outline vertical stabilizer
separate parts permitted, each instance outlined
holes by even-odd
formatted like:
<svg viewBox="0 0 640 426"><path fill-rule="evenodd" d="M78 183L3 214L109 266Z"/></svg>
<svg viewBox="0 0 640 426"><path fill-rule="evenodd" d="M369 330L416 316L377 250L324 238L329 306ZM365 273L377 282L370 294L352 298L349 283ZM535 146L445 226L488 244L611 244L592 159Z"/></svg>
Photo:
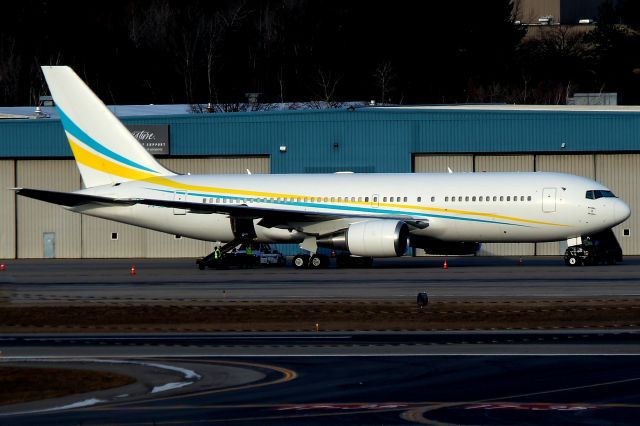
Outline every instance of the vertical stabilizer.
<svg viewBox="0 0 640 426"><path fill-rule="evenodd" d="M86 187L92 187L133 180L139 180L159 176L175 175L158 163L78 76L72 69L66 66L44 66L42 69L58 111L69 143Z"/></svg>

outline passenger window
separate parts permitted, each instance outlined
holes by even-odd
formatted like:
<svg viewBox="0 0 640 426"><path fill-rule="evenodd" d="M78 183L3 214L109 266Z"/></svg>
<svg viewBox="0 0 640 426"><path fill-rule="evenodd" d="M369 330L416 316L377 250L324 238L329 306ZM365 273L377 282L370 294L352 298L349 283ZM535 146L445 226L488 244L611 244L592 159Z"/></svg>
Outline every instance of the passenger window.
<svg viewBox="0 0 640 426"><path fill-rule="evenodd" d="M473 196L472 199L473 202L477 201L476 200L476 196Z"/></svg>
<svg viewBox="0 0 640 426"><path fill-rule="evenodd" d="M504 196L500 196L499 199L499 201L502 201L500 202L504 201Z"/></svg>
<svg viewBox="0 0 640 426"><path fill-rule="evenodd" d="M459 202L462 202L463 197L461 196L459 196L458 199Z"/></svg>
<svg viewBox="0 0 640 426"><path fill-rule="evenodd" d="M481 202L483 201L483 196L479 196L479 197L478 201Z"/></svg>
<svg viewBox="0 0 640 426"><path fill-rule="evenodd" d="M465 198L465 202L466 200L468 202L469 200L469 196L466 196Z"/></svg>
<svg viewBox="0 0 640 426"><path fill-rule="evenodd" d="M421 202L421 198L419 195L417 198L417 202Z"/></svg>
<svg viewBox="0 0 640 426"><path fill-rule="evenodd" d="M523 196L521 196L520 199L520 201L524 201L525 197Z"/></svg>
<svg viewBox="0 0 640 426"><path fill-rule="evenodd" d="M497 201L497 196L493 196L493 200L494 202Z"/></svg>
<svg viewBox="0 0 640 426"><path fill-rule="evenodd" d="M506 199L506 201L510 201L510 196L507 196Z"/></svg>
<svg viewBox="0 0 640 426"><path fill-rule="evenodd" d="M365 202L368 202L369 201L369 197L365 197ZM374 201L377 200L376 198Z"/></svg>
<svg viewBox="0 0 640 426"><path fill-rule="evenodd" d="M448 202L449 201L449 197L447 197L449 196L445 197L445 202Z"/></svg>
<svg viewBox="0 0 640 426"><path fill-rule="evenodd" d="M530 197L529 195L527 198L527 201L531 201L532 199L531 195Z"/></svg>
<svg viewBox="0 0 640 426"><path fill-rule="evenodd" d="M359 202L363 201L362 200L362 197L358 197L357 200Z"/></svg>
<svg viewBox="0 0 640 426"><path fill-rule="evenodd" d="M387 201L387 197L383 197L383 202L386 202Z"/></svg>
<svg viewBox="0 0 640 426"><path fill-rule="evenodd" d="M355 202L355 197L351 197L351 202Z"/></svg>
<svg viewBox="0 0 640 426"><path fill-rule="evenodd" d="M390 197L389 200L390 202L394 202L394 197Z"/></svg>
<svg viewBox="0 0 640 426"><path fill-rule="evenodd" d="M408 200L407 196L406 198L405 196L403 199L404 202L407 202Z"/></svg>
<svg viewBox="0 0 640 426"><path fill-rule="evenodd" d="M431 202L435 202L436 199L435 196L432 196L431 198Z"/></svg>

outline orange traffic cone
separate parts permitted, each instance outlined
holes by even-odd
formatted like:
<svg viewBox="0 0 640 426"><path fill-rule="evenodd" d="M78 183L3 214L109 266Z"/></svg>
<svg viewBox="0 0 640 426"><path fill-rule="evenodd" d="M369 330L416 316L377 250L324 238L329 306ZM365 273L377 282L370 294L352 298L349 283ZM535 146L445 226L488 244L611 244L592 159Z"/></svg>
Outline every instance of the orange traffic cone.
<svg viewBox="0 0 640 426"><path fill-rule="evenodd" d="M448 269L447 261L446 259L444 260L443 269Z"/></svg>
<svg viewBox="0 0 640 426"><path fill-rule="evenodd" d="M3 260L0 264L0 272L4 272L6 268L5 269L5 264Z"/></svg>
<svg viewBox="0 0 640 426"><path fill-rule="evenodd" d="M132 265L131 269L130 270L130 275L134 276L135 274L136 276L136 269L135 265Z"/></svg>

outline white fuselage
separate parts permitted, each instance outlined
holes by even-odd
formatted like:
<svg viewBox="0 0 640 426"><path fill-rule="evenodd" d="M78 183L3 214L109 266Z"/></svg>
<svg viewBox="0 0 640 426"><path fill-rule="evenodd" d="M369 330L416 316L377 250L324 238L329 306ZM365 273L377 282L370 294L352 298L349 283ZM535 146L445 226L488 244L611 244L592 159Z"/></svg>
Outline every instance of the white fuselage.
<svg viewBox="0 0 640 426"><path fill-rule="evenodd" d="M609 190L595 181L568 174L535 172L530 173L379 174L287 175L182 175L127 182L118 185L89 188L77 192L122 199L137 198L181 201L204 204L237 205L289 212L329 213L343 218L337 228L369 218L403 218L428 222L428 228L413 229L411 233L444 241L511 242L533 242L562 240L607 229L625 220L629 215L629 207L620 199L613 197L590 199L585 196L588 190ZM231 241L234 237L228 216L224 214L205 214L178 209L138 204L118 207L91 204L73 210L86 214L169 233L209 241ZM301 242L304 238L303 225L292 224L286 228L255 226L258 242ZM332 232L331 225L320 226L317 234Z"/></svg>

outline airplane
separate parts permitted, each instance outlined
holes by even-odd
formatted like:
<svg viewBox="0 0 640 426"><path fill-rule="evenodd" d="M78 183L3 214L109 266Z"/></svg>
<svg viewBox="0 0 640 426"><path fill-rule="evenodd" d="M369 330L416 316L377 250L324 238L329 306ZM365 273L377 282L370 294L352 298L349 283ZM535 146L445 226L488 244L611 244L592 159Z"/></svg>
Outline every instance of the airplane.
<svg viewBox="0 0 640 426"><path fill-rule="evenodd" d="M70 193L14 187L19 195L57 204L71 211L163 232L223 244L223 253L240 243L295 243L310 254L294 256L294 266L316 268L327 267L328 257L318 253L319 248L342 250L355 257L369 258L403 256L409 247L420 248L432 254L475 253L480 242L542 242L568 240L610 229L630 217L630 207L607 187L588 178L562 173L530 172L506 173L376 173L294 174L184 175L166 169L149 154L72 69L66 66L43 66L43 71L84 184L84 188Z"/></svg>

